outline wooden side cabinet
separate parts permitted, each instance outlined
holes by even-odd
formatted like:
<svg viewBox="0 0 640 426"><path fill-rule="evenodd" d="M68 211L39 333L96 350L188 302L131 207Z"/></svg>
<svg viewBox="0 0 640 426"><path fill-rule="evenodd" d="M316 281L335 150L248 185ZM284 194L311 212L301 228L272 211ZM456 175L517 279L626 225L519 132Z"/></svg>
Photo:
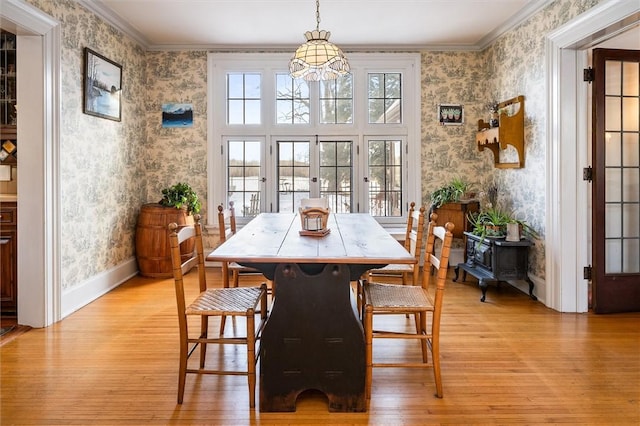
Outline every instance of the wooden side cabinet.
<svg viewBox="0 0 640 426"><path fill-rule="evenodd" d="M448 222L454 223L453 238L463 238L465 232L469 230L470 226L467 217L467 213L477 212L479 209L479 201L475 200L465 200L463 201L446 203L433 211L438 215L436 222L438 226L443 226ZM428 217L425 221L429 221Z"/></svg>
<svg viewBox="0 0 640 426"><path fill-rule="evenodd" d="M15 315L17 311L17 202L2 202L0 205L0 307L2 315Z"/></svg>
<svg viewBox="0 0 640 426"><path fill-rule="evenodd" d="M462 281L466 280L466 274L469 273L478 279L482 293L481 302L485 301L488 282L498 282L512 280L525 280L529 285L529 295L534 300L538 300L533 294L534 284L528 277L528 248L534 244L524 237L519 241L512 242L506 241L504 237L500 238L488 237L482 238L469 232L465 232L466 239L466 259L464 263L459 263L455 269L455 277L453 281L457 281L460 268L463 272Z"/></svg>

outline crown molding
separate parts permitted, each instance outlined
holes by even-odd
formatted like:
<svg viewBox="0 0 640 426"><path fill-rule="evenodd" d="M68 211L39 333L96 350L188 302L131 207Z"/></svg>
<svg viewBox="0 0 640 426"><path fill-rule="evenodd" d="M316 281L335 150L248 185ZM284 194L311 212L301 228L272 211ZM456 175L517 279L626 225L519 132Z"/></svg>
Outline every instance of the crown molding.
<svg viewBox="0 0 640 426"><path fill-rule="evenodd" d="M129 24L109 8L103 4L102 0L74 0L79 4L95 14L127 35L140 44L143 49L149 51L181 51L190 50L221 51L219 52L231 51L266 52L295 50L299 45L267 45L261 46L251 45L219 44L151 44L148 39L134 27ZM482 38L478 43L470 44L424 44L420 45L412 44L382 45L377 46L371 45L340 45L344 52L360 52L365 51L388 52L455 51L481 51L487 48L497 39L505 33L524 22L540 10L556 0L531 0L528 5L506 22Z"/></svg>
<svg viewBox="0 0 640 426"><path fill-rule="evenodd" d="M101 0L74 0L80 5L92 12L105 21L121 31L130 37L142 47L143 49L148 50L150 46L149 41L137 29L126 22L117 14L103 4Z"/></svg>
<svg viewBox="0 0 640 426"><path fill-rule="evenodd" d="M496 41L501 36L529 19L539 11L556 0L545 0L543 1L533 0L516 14L502 25L498 27L483 37L476 45L478 50L484 50Z"/></svg>

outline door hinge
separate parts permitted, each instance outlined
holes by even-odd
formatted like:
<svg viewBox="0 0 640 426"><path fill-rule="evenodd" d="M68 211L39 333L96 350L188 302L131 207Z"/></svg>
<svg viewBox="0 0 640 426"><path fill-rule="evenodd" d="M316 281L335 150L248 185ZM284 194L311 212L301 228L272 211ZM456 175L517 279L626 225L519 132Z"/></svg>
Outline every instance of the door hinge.
<svg viewBox="0 0 640 426"><path fill-rule="evenodd" d="M583 278L586 280L591 280L592 278L592 267L590 264L589 266L585 266L583 269Z"/></svg>
<svg viewBox="0 0 640 426"><path fill-rule="evenodd" d="M583 169L583 180L585 181L592 182L593 178L593 170L591 166L584 168Z"/></svg>
<svg viewBox="0 0 640 426"><path fill-rule="evenodd" d="M588 68L583 69L583 81L588 82L590 83L594 81L595 76L594 69L590 67Z"/></svg>

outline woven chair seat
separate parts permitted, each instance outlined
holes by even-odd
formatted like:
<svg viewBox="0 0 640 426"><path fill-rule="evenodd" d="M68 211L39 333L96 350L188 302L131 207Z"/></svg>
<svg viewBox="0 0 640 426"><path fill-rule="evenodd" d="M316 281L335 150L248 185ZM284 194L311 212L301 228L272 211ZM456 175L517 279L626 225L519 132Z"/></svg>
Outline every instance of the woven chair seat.
<svg viewBox="0 0 640 426"><path fill-rule="evenodd" d="M372 274L398 273L411 273L414 269L414 265L410 264L390 264L383 267L370 270L371 275Z"/></svg>
<svg viewBox="0 0 640 426"><path fill-rule="evenodd" d="M414 310L418 311L433 310L433 304L431 298L423 287L388 284L369 283L364 286L365 297L368 302L373 308L374 312L380 310L392 311L397 310L403 312Z"/></svg>
<svg viewBox="0 0 640 426"><path fill-rule="evenodd" d="M250 287L239 287L237 288L224 288L208 289L197 297L186 309L186 315L228 315L232 316L245 315L251 309L255 309L260 303L262 292L262 288Z"/></svg>

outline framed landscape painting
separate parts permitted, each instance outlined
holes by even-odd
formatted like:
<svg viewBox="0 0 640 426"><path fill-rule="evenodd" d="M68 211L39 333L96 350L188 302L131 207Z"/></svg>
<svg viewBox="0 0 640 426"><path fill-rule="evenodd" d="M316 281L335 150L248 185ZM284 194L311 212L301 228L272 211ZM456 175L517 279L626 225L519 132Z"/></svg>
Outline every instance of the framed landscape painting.
<svg viewBox="0 0 640 426"><path fill-rule="evenodd" d="M193 127L193 105L188 103L167 103L162 105L162 127L169 127L173 128L182 127Z"/></svg>
<svg viewBox="0 0 640 426"><path fill-rule="evenodd" d="M83 112L87 114L116 121L121 121L122 66L90 49L85 47L84 52L85 59L84 78L84 99Z"/></svg>

